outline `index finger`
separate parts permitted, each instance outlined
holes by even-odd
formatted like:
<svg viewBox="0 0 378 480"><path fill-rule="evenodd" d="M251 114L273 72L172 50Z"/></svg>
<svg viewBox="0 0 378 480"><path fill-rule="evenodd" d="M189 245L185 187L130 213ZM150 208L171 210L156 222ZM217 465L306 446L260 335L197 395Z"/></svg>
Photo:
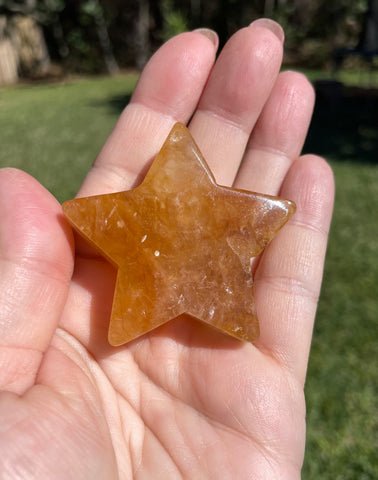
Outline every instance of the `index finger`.
<svg viewBox="0 0 378 480"><path fill-rule="evenodd" d="M187 123L197 104L214 61L217 45L217 36L206 29L203 34L196 32L184 33L173 38L161 47L150 60L142 73L130 103L123 111L114 129L101 151L83 183L78 195L84 196L109 193L132 188L151 160L157 153L175 121Z"/></svg>

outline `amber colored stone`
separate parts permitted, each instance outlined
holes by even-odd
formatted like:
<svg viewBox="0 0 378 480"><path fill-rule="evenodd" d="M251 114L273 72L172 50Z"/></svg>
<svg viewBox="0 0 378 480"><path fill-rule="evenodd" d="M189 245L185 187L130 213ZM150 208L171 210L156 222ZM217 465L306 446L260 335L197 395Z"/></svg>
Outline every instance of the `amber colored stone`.
<svg viewBox="0 0 378 480"><path fill-rule="evenodd" d="M209 168L186 127L178 123L173 128L141 185L131 191L75 199L63 203L63 210L70 223L85 239L118 268L109 332L109 343L115 346L125 343L184 313L188 314L230 335L252 342L258 337L259 329L253 293L253 282L250 264L251 258L258 255L295 211L295 204L288 200L217 185Z"/></svg>

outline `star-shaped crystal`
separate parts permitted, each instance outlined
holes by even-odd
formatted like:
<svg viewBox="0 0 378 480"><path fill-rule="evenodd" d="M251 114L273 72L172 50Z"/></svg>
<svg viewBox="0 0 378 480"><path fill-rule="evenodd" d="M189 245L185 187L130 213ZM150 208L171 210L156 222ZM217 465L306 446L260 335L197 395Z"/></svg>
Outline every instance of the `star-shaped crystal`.
<svg viewBox="0 0 378 480"><path fill-rule="evenodd" d="M251 259L259 254L295 211L295 204L288 200L218 185L188 130L184 125L177 123L173 128L141 185L132 190L71 200L63 204L63 212L75 230L117 267L118 271L109 330L109 342L113 345L121 345L185 313L233 336L252 342L258 337L259 330L253 293Z"/></svg>

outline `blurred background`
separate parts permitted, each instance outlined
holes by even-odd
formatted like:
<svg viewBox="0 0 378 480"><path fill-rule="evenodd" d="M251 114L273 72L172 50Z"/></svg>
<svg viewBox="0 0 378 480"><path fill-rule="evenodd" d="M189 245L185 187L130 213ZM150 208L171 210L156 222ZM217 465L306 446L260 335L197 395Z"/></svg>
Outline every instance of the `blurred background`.
<svg viewBox="0 0 378 480"><path fill-rule="evenodd" d="M0 167L12 166L24 169L40 180L60 201L73 197L85 174L129 99L141 69L155 50L168 38L183 31L206 26L218 31L221 45L239 28L262 16L270 17L280 22L286 33L284 68L297 69L307 74L315 86L317 98L313 119L304 151L324 155L334 170L336 182L336 204L327 257L323 287L315 327L306 388L308 424L306 455L302 479L343 480L378 480L378 403L377 398L378 364L377 318L378 314L378 208L378 0L372 0L183 0L86 0L0 0Z"/></svg>
<svg viewBox="0 0 378 480"><path fill-rule="evenodd" d="M119 0L0 0L0 83L10 83L20 77L27 78L57 77L69 73L106 73L114 74L125 69L142 68L151 54L161 43L177 33L206 25L219 33L221 47L236 29L246 25L252 19L263 16L274 18L284 27L286 35L285 63L308 68L334 68L344 63L349 67L374 62L378 47L377 26L377 2L373 0L275 0L141 0L137 1Z"/></svg>

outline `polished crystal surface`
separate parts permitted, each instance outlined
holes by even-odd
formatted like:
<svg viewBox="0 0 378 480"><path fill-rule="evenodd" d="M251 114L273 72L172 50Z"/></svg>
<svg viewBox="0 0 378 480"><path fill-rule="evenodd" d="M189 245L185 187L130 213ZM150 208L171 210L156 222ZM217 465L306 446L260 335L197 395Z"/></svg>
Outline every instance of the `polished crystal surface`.
<svg viewBox="0 0 378 480"><path fill-rule="evenodd" d="M63 204L63 212L76 231L118 268L109 332L109 342L116 346L127 342L184 313L188 314L230 335L252 342L258 337L259 329L253 293L253 282L250 264L252 258L258 255L295 211L295 204L288 200L217 185L211 172L185 125L176 123L141 185L130 191L69 200Z"/></svg>

